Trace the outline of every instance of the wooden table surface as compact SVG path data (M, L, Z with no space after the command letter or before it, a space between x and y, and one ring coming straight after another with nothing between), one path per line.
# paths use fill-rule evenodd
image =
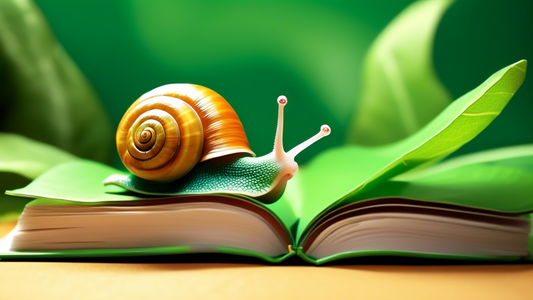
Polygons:
M217 299L498 299L533 299L533 264L491 265L400 265L373 265L362 259L357 265L331 265L319 267L301 264L297 260L285 265L267 265L257 261L241 263L238 259L216 258L223 263L201 262L202 256L196 256L193 263L182 261L168 263L164 261L90 262L0 262L0 299L198 299L212 298ZM15 224L0 224L0 237L6 234Z

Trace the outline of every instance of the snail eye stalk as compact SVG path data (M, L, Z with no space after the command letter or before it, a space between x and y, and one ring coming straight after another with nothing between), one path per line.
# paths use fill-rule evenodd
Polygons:
M283 115L284 107L288 102L286 97L282 95L278 97L277 101L278 103L278 119L273 152L276 160L282 165L284 170L282 173L287 175L290 180L298 169L298 166L294 159L296 155L323 137L329 135L331 131L330 127L327 125L322 125L320 131L312 137L295 147L287 153L284 151L283 142Z
M331 132L331 128L327 125L322 125L320 131L312 137L290 150L287 154L289 156L293 158L295 157L302 151L323 137L328 136Z
M288 102L287 98L282 95L277 98L278 106L278 119L275 140L274 145L274 149L275 157L280 161L285 161L289 156L293 161L295 156L308 147L323 137L329 135L331 132L331 128L327 125L322 125L320 131L312 137L295 147L287 153L284 151L283 142L283 123L284 117L283 115L284 107Z
M276 133L274 145L274 149L275 157L280 161L282 161L282 159L285 155L285 153L283 145L283 122L284 118L283 113L284 107L288 102L287 98L282 95L277 98L278 106L278 117Z

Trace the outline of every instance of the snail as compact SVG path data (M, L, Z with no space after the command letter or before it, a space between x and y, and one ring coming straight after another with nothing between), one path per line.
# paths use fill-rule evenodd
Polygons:
M284 151L282 142L283 128L283 111L288 99L284 96L278 96L278 120L273 152L257 158L250 148L242 124L234 110L224 98L214 91L202 86L190 84L169 84L157 88L143 95L127 110L118 127L116 138L119 155L126 168L135 175L111 175L103 183L118 185L134 192L151 195L171 195L175 196L211 194L236 196L253 198L265 203L272 203L282 195L288 180L292 178L299 168L294 159L297 154L321 138L330 134L330 127L324 124L318 133L288 152Z

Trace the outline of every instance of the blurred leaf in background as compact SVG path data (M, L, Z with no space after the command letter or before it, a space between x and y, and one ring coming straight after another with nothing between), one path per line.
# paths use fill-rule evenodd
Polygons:
M81 157L87 158L111 164L114 150L113 140L114 132L107 114L96 94L86 79L56 39L38 7L31 0L0 0L0 96L0 221L15 221L25 205L25 201L4 195L4 190L23 187L42 173L55 165Z
M2 92L0 96L0 131L18 133L36 140L50 144L81 157L108 163L112 162L114 132L107 114L92 87L56 39L38 7L30 0L0 0L0 84ZM2 148L7 146L1 143Z
M451 96L446 89L438 79L433 66L433 44L437 27L442 16L452 1L440 0L416 2L409 6L389 24L374 42L366 56L363 69L363 77L362 92L357 105L347 137L348 142L363 145L379 145L395 142L411 135L424 126L443 110L452 100Z

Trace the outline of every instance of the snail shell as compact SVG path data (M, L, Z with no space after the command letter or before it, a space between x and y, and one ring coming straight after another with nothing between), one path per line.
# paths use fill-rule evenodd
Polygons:
M234 110L224 98L212 90L202 86L190 84L169 84L157 88L145 94L133 103L122 118L118 128L116 137L118 153L125 166L136 176L149 180L166 182L175 180L185 175L199 162L233 154L250 155L255 156L249 146L242 124Z

